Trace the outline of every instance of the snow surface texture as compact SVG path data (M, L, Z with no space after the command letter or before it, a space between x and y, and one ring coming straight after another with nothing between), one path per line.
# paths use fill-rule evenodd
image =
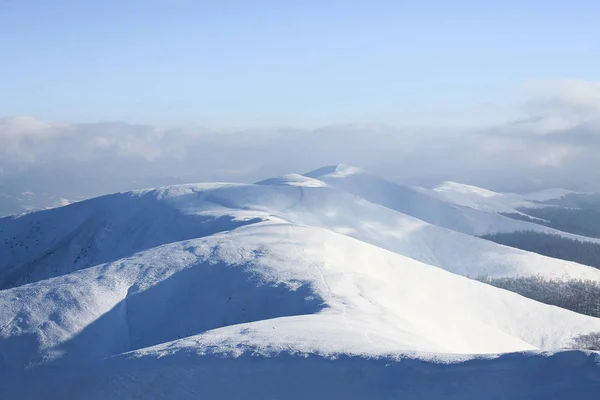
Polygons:
M546 276L600 278L596 269L502 246L449 229L439 227L333 187L327 180L354 177L359 170L340 166L323 180L297 175L274 178L255 185L223 184L184 185L106 196L60 208L0 220L0 278L0 398L382 398L547 398L562 393L574 398L594 398L600 388L600 370L596 356L577 352L539 353L569 347L573 336L600 331L600 320L554 307L463 277L474 275L509 276L539 274Z

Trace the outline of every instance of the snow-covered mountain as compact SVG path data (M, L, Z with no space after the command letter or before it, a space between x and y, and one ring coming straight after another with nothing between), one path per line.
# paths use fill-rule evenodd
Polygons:
M455 182L447 181L430 189L418 187L416 189L452 203L486 211L505 213L515 212L519 213L518 208L534 208L547 206L543 203L550 200L559 199L569 195L577 194L575 192L564 189L557 188L522 194L512 193L500 193L474 186Z
M548 193L544 196L545 193L534 193L530 195L524 195L513 193L500 193L474 186L455 182L447 181L430 189L418 187L417 190L431 195L447 202L484 211L500 213L519 213L518 208L529 208L540 206L532 200L537 199L549 199L554 198L546 196L556 196L561 198L562 194L555 193L552 194Z
M579 352L539 353L569 348L575 337L600 331L600 319L547 305L468 278L478 275L501 277L538 275L560 279L584 278L600 282L600 270L503 246L467 234L468 229L489 232L517 229L521 222L446 203L431 196L387 182L350 167L334 167L307 174L278 177L253 184L193 184L109 195L59 208L0 219L0 376L7 377L0 387L1 398L198 398L237 398L243 393L252 398L338 398L345 393L347 398L484 398L534 398L548 395L547 384L557 393L576 393L582 398L597 393L599 368L591 356ZM530 372L532 368L545 372L542 377ZM568 380L559 371L570 368Z
M495 233L504 233L520 231L532 231L558 235L577 240L599 242L588 237L568 233L535 223L513 219L497 213L498 210L483 209L479 207L473 208L464 201L457 201L455 196L440 199L438 195L425 192L421 189L400 185L371 174L359 168L345 165L337 165L320 168L305 175L325 182L331 187L346 191L373 203L378 204L417 218L435 225L471 235L478 236ZM478 190L479 196L483 190ZM468 196L472 201L474 196Z
M295 225L318 227L349 236L420 261L466 276L488 275L492 277L536 275L600 280L600 270L508 247L429 223L331 187L325 182L299 175L288 175L250 185L229 183L184 185L109 195L60 208L0 219L0 250L7 256L0 266L0 289L53 277L114 260L142 250L182 240L203 237L261 221L284 221ZM463 209L445 211L458 214ZM514 221L514 226L520 226L521 221Z

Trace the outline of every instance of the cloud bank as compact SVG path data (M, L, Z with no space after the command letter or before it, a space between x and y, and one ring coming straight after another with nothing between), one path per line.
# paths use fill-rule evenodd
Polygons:
M284 173L306 171L328 164L342 163L358 165L394 180L414 184L434 184L444 180L453 180L483 186L497 190L524 190L548 187L587 188L600 181L600 82L569 80L556 82L538 82L527 86L532 96L522 107L520 118L502 124L474 129L410 129L381 125L357 124L325 127L313 130L289 129L219 131L206 128L180 128L114 123L83 124L47 122L27 117L0 118L0 190L8 194L29 191L65 197L88 197L108 192L175 183L212 180L249 182Z

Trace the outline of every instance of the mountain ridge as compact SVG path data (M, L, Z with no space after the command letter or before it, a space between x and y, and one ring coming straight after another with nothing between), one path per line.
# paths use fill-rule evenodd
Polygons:
M319 170L323 180L293 173L252 184L216 183L180 185L109 195L50 210L0 219L0 251L10 256L0 261L0 373L16 378L0 390L10 397L38 397L43 393L64 396L67 391L90 397L139 395L143 384L157 389L174 384L173 376L162 368L186 371L179 381L191 393L216 393L211 366L226 376L251 376L251 365L305 370L303 360L309 360L328 378L318 387L339 392L341 388L333 371L361 371L360 391L373 382L365 366L395 365L408 359L425 374L439 369L442 379L465 380L471 372L459 366L466 362L481 362L484 380L493 376L494 366L505 365L507 380L523 374L528 362L550 371L570 365L569 359L579 359L578 370L587 377L598 373L598 368L581 353L563 352L572 347L574 338L600 331L600 319L541 303L469 278L481 274L498 277L541 276L554 279L589 279L600 283L600 270L511 248L418 219L367 199L374 194L387 195L388 191L356 193L357 186L343 186L339 182L369 176L361 169L344 166ZM392 374L380 395L389 399L394 389ZM442 211L462 214L465 208L445 206ZM425 387L403 387L407 394L425 391ZM565 388L582 381L572 378L562 383ZM266 393L247 381L246 389ZM495 217L482 223L492 230ZM382 181L376 180L366 187L375 189ZM265 377L259 374L254 381L265 383ZM481 386L466 385L478 394ZM231 375L221 365L238 372ZM507 395L510 385L500 390ZM524 353L510 357L501 354Z

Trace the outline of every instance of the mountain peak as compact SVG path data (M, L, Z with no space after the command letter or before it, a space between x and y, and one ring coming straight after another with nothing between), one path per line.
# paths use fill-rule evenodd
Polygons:
M475 194L482 197L491 197L498 196L499 194L490 190L471 185L466 184L452 181L446 181L434 187L433 190L437 192L444 192L448 191L464 193L470 193Z
M358 167L353 166L344 164L333 165L325 166L307 173L303 175L312 178L335 177L344 177L356 174L362 173L365 171Z
M257 182L256 185L266 185L277 186L286 185L290 186L313 187L327 187L326 183L314 178L297 174L287 174L277 177L271 178Z

